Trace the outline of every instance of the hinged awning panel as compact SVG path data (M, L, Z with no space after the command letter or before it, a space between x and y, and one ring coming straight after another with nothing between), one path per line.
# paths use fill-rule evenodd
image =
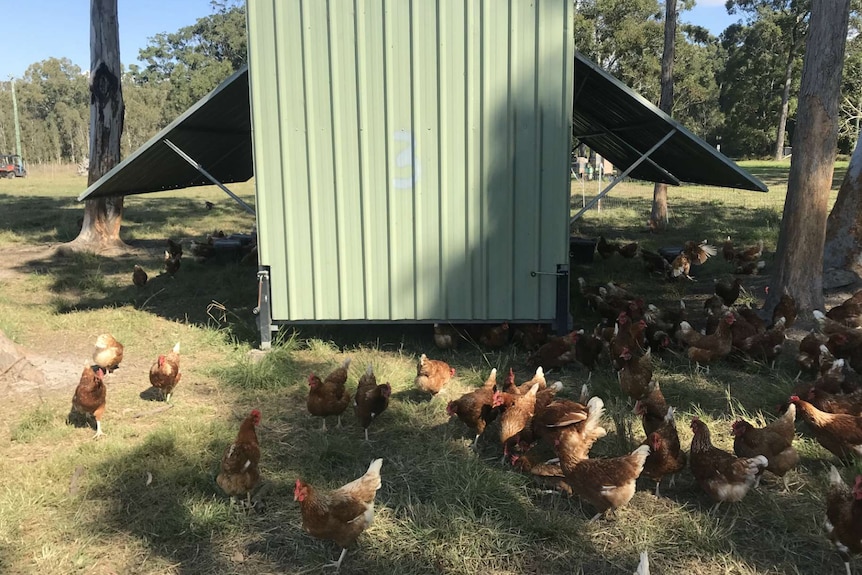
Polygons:
M78 199L137 194L213 184L211 181L170 148L163 140L169 140L204 167L214 178L223 183L242 182L253 177L253 170L248 81L248 69L245 67L235 73L87 189Z
M676 133L650 155L651 162L643 162L629 174L633 178L675 185L681 182L766 192L767 186L620 81L576 51L574 68L573 137L596 151L622 171L632 165L648 150L674 129Z

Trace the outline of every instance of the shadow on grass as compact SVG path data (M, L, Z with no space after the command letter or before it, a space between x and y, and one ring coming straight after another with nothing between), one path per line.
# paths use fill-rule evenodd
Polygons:
M98 501L102 512L91 518L94 528L100 531L107 527L110 531L131 534L153 553L166 558L182 573L224 572L229 567L213 547L213 539L230 530L231 511L228 507L212 502L216 487L213 478L202 469L200 456L184 446L168 431L162 430L149 435L140 445L103 461L91 475L94 479L88 493L89 497ZM219 452L222 446L211 445L204 447L205 453Z
M196 263L188 252L188 242L193 239L203 240L207 234L218 228L228 233L249 231L254 222L251 217L228 203L210 211L204 210L199 198L151 197L126 198L121 236L131 249L125 254L109 257L80 252L66 257L55 254L34 257L24 252L18 257L16 271L48 276L48 288L54 296L51 303L58 313L129 305L168 319L227 330L230 336L240 341L258 342L259 336L252 310L257 304L257 265L223 264L210 260L205 263ZM54 244L74 240L79 230L84 206L73 198L25 197L0 194L4 209L0 215L0 229L25 237L25 244ZM163 256L167 237L184 242L187 250L179 272L173 277L163 273ZM149 275L149 282L142 288L132 285L131 276L134 264L141 265Z

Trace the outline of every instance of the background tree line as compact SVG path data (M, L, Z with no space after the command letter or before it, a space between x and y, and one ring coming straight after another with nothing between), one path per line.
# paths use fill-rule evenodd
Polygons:
M774 156L782 145L792 145L798 92L811 0L727 0L726 9L740 19L716 37L704 28L684 23L686 11L694 5L694 0L678 0L681 21L676 31L673 117L712 144L721 144L722 152L736 158ZM175 32L157 34L139 54L142 65L132 65L123 73L123 92L126 109L122 146L123 156L129 154L247 61L245 3L238 0L213 1L213 13ZM652 102L659 102L665 4L657 0L577 0L574 25L575 47ZM24 155L30 163L78 162L88 155L89 97L86 72L65 58L57 57L32 64L16 82ZM851 153L862 123L862 48L858 6L854 5L847 42L843 79L839 153ZM0 153L14 150L14 130L10 82L0 82Z

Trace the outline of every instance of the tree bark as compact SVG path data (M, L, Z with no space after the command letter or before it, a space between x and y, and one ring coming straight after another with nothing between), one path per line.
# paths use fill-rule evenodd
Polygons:
M670 115L673 107L674 86L673 81L673 69L675 53L675 46L677 11L677 0L666 0L664 35L664 41L661 65L661 92L659 106L661 110ZM662 183L656 183L654 187L654 194L650 218L648 225L651 230L664 230L667 226L668 218L667 195L667 185Z
M801 17L798 17L792 33L792 40L785 68L784 77L784 84L782 96L780 113L777 132L776 145L774 153L774 161L781 161L784 157L783 150L786 138L786 127L789 111L790 92L792 83L792 75L793 67L799 43L799 27L802 21Z
M837 0L833 2L813 2L800 90L798 119L786 199L780 230L771 290L763 308L770 314L784 292L794 297L801 315L810 317L810 311L823 308L822 274L828 200L833 172L837 142L840 87L849 17L850 0Z
M90 81L90 153L88 185L92 184L119 163L124 114L121 78L117 0L90 0L90 52L91 58ZM124 196L85 199L83 226L77 238L66 246L74 250L103 251L126 247L120 238Z
M855 273L858 277L862 277L862 144L862 134L860 134L835 203L828 218L823 262L824 270L843 269Z

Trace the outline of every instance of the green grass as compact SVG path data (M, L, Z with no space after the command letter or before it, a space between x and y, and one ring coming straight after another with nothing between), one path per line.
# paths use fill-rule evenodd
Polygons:
M0 571L7 573L319 573L323 564L339 555L336 545L306 536L291 489L297 476L321 488L336 487L361 475L375 456L384 458L375 524L350 551L341 573L632 574L641 550L649 550L654 573L750 574L839 572L841 563L821 532L826 468L834 459L804 432L796 444L804 461L789 477L789 494L772 480L738 504L710 513L711 503L686 471L656 499L652 482L642 479L634 499L612 519L588 523L593 508L577 499L543 493L530 479L501 464L495 425L473 453L468 429L445 415L445 402L482 383L491 367L515 369L520 382L529 378L522 351L512 348L490 353L467 344L454 353L434 350L426 327L394 326L354 329L323 326L281 330L270 354L250 354L258 339L252 308L257 298L254 266L199 264L187 257L175 278L159 274L165 237L188 241L220 228L228 233L248 231L253 221L219 191L207 188L127 198L122 236L134 250L119 257L56 256L44 247L73 239L82 210L74 200L85 180L56 168L22 180L0 180L0 245L15 261L0 270L0 328L37 355L69 361L69 380L26 394L11 394L0 405L0 525ZM652 249L702 237L718 242L729 234L741 244L764 238L770 255L777 239L787 166L751 162L744 165L774 189L769 194L682 188L669 190L673 227L662 236L642 233L653 187L633 185L619 189L578 223L579 234L637 241ZM696 414L710 425L716 445L731 448L730 425L739 416L768 421L795 383L791 343L774 371L754 362L723 362L706 374L696 373L685 358L670 354L655 360L655 377L675 408L683 446L690 442L689 422ZM362 443L362 430L349 410L339 431L331 417L325 434L305 406L308 373L333 369L350 356L350 389L371 362L379 380L393 384L391 407L370 427L371 444ZM233 508L214 482L220 455L251 408L263 410L261 471L268 485L264 513L248 515ZM123 365L109 377L104 440L91 441L92 429L66 424L72 391L97 334L109 331L127 346ZM697 284L667 284L648 277L626 259L597 260L572 270L592 283L618 280L660 306L684 297L696 319L714 278L730 271L719 257L696 269ZM593 456L614 456L631 450L644 436L606 363L592 376L592 391L606 400L608 437L596 443ZM181 341L183 379L168 410L147 395L149 365L177 341ZM413 390L416 357L423 351L451 362L459 374L446 393L431 399ZM574 365L552 376L567 385L562 395L576 396L587 371ZM768 275L744 280L747 302L761 302ZM593 328L597 320L573 294L575 327ZM140 289L131 284L131 268L137 262L150 272L150 283ZM248 184L234 188L245 200L254 201ZM203 210L204 199L217 203L214 211Z

